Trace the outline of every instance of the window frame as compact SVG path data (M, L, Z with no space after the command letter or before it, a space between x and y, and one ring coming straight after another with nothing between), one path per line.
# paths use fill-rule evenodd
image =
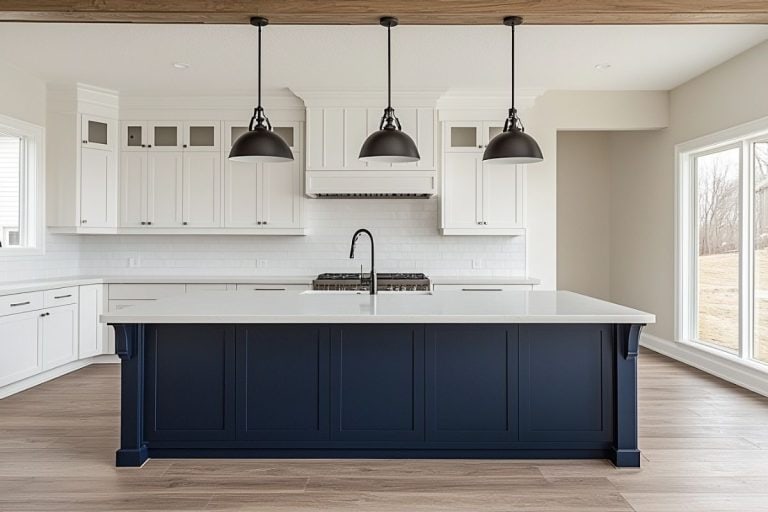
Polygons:
M22 239L23 246L8 246L0 247L0 259L20 256L41 255L45 253L45 168L44 151L45 145L44 134L44 128L34 124L0 114L0 132L22 139L19 220L20 235Z
M768 116L752 122L701 137L675 146L676 185L675 200L675 341L682 344L750 367L768 373L768 363L754 359L754 294L755 290L754 235L754 143L768 141ZM734 148L738 148L740 152L739 187L739 235L738 239L739 255L739 329L738 349L735 353L706 341L696 339L698 310L697 278L698 272L698 194L695 158Z

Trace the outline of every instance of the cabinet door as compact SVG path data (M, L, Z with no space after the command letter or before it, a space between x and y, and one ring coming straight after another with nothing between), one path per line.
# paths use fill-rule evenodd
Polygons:
M81 152L80 198L80 224L84 227L97 227L101 228L116 227L116 196L115 192L116 182L116 175L114 163L114 153L109 150L98 149L91 147L82 147Z
M521 166L512 165L482 164L482 214L483 226L489 228L524 228L523 213L523 171Z
M167 152L162 151L158 152L149 152L148 162L147 199L147 224L154 227L180 227L182 220L181 216L182 210L181 204L182 180L182 152Z
M420 326L392 325L350 325L332 328L331 349L331 437L336 440L395 441L422 441L424 437L424 329Z
M181 151L183 147L183 123L179 122L150 122L148 125L149 142L148 147L152 152L165 151Z
M147 129L147 124L142 122L125 121L121 123L121 132L120 136L121 142L120 147L121 151L146 151L149 140Z
M102 325L98 320L103 308L103 285L88 285L86 286L80 286L79 297L79 331L78 352L79 358L91 357L103 353L104 330Z
M443 179L444 181L443 228L481 228L482 217L481 159L477 153L456 153L445 155Z
M147 327L145 342L145 431L148 440L233 440L235 436L235 341L234 327L223 325L152 325Z
M302 165L301 154L295 152L293 161L285 163L266 163L261 166L261 206L261 213L260 220L263 226L277 228L288 228L301 227L301 169Z
M307 325L247 325L238 327L237 334L238 416L238 439L275 440L320 440L329 438L329 328Z
M551 442L561 441L608 442L612 439L613 425L612 363L614 350L610 326L584 324L580 325L550 324L520 324L519 352L520 440Z
M184 127L183 142L182 146L185 151L203 151L205 152L220 151L220 123L213 121L195 121L193 122L185 122Z
M225 163L225 227L245 227L250 228L259 226L261 205L261 175L258 164L227 161Z
M221 154L217 152L190 152L183 155L183 171L182 224L186 226L203 227L217 227L221 225L220 219L221 205Z
M426 353L427 441L437 441L475 442L480 441L517 441L518 351L517 326L471 324L473 325L430 325L427 330Z
M47 370L67 363L77 359L78 313L78 307L75 303L71 305L47 309L41 323L42 327L40 332L42 340L43 370Z
M120 225L124 227L138 227L145 224L147 217L147 175L148 155L145 151L129 151L121 153L120 176Z
M20 380L39 373L42 369L42 365L38 334L41 311L23 313L0 317L0 378L0 387Z
M224 217L224 227L237 227L248 228L257 227L257 222L260 222L261 192L259 165L254 163L232 162L225 155L224 168ZM247 131L248 127L238 123L225 123L225 150L227 154L235 140Z
M444 148L445 152L471 152L475 153L482 152L484 136L483 133L483 123L479 122L449 122L444 124Z
M81 115L81 128L82 138L81 142L83 147L91 147L96 149L109 150L113 149L114 145L112 140L115 120L86 115Z

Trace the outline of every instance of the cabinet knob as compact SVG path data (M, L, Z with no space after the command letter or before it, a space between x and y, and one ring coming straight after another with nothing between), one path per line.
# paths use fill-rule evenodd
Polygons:
M87 220L86 219L82 219L81 222L81 224L86 224L87 222Z
M487 225L487 222L485 221L484 220L483 225Z
M476 146L479 148L480 148L484 147L481 145Z
M480 221L477 222L478 225L482 225L482 222Z
M263 221L262 224L265 225L267 224L267 221Z
M187 144L182 144L184 145L181 147L186 148L188 147Z
M187 221L183 221L182 224L183 225L188 225L188 222Z
M146 145L144 144L141 145L142 148L146 148Z
M153 222L149 221L148 220L147 225L152 225L152 223Z
M151 144L146 146L149 148L153 147L152 146Z
M145 221L141 221L140 224L142 225L146 225L146 222Z
M263 223L261 221L256 221L258 222L255 224L260 225Z

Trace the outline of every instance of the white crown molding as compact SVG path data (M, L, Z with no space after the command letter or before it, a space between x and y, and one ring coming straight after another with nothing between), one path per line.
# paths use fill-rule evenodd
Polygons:
M256 105L258 100L256 95L191 96L165 96L123 95L120 104L121 110L157 109L170 110L194 110L198 111L211 110L252 110ZM262 96L262 103L268 113L273 110L286 109L303 109L304 105L300 98L296 97L289 89L275 89L267 91Z
M295 89L290 89L295 95L303 100L305 106L309 108L320 107L374 107L380 105L384 110L386 99L386 90L357 89L353 90L333 89ZM434 108L439 98L444 94L445 90L431 90L405 91L399 90L392 93L394 107L425 107Z

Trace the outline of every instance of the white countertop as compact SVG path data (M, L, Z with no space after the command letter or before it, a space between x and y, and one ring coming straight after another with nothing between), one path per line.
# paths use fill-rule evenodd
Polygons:
M323 292L284 292L277 294L256 294L240 291L202 292L160 299L146 305L139 305L102 315L101 322L126 324L135 323L637 323L642 324L655 323L655 315L566 291L516 291L471 293L456 291L436 292L430 295L404 292L381 293L373 297L367 294Z
M20 293L24 293L71 286L94 284L205 284L237 284L303 284L310 285L315 276L259 276L253 275L221 276L144 276L108 276L104 277L90 276L78 276L0 283L0 296ZM504 285L508 284L535 285L540 283L538 279L526 277L471 277L437 276L430 278L433 284L483 285L488 284Z

